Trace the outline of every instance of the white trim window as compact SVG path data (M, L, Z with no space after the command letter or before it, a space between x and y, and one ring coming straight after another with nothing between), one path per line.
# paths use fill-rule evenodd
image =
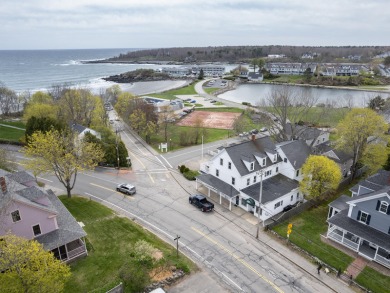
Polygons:
M230 162L228 162L228 169L231 169L232 163Z
M234 184L235 186L235 179L236 178L232 177L232 182L231 180L233 186Z
M371 217L371 215L367 213L362 211L358 211L357 219L358 221L366 224L369 225Z
M11 215L12 219L14 223L20 221L21 219L19 210L17 210L11 213Z
M282 201L275 203L274 208L275 209L276 209L281 206L283 205L283 199Z
M382 201L380 204L379 209L379 211L383 213L387 213L389 205L386 201Z
M223 166L223 158L220 158L220 165Z
M250 184L250 178L247 178L247 186L251 185Z
M216 177L219 177L219 169L216 169Z
M250 171L253 171L254 169L254 162L251 162L250 165Z

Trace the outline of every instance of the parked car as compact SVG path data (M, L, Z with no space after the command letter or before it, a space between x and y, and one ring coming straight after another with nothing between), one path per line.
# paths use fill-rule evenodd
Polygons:
M216 103L218 101L214 100L211 100L210 103Z
M260 132L266 132L268 129L265 127L264 127L260 129Z
M197 194L189 197L189 203L194 205L199 208L202 212L208 212L213 210L214 208L214 204L210 202L202 195Z
M132 185L127 183L124 183L117 185L116 190L119 192L121 192L128 195L134 195L136 192L136 190L135 186Z
M292 209L294 207L292 205L288 205L283 208L283 212L286 212Z
M258 134L259 132L260 131L256 129L252 129L250 132L250 134Z
M196 100L191 100L190 103L196 103Z

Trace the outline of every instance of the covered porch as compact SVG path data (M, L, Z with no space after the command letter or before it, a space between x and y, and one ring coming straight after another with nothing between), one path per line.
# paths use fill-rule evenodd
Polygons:
M366 226L366 231L367 232L363 234L353 229L348 230L344 228L331 224L328 229L327 238L339 243L348 248L356 252L361 256L372 261L374 261L390 269L390 241L385 239L386 235L370 227ZM373 231L367 231L368 230L375 230ZM357 223L358 225L361 223Z
M59 246L51 250L56 258L62 261L67 263L79 257L87 256L88 252L85 243L82 239L78 239L64 245Z
M200 186L204 186L207 190L207 196L210 197L211 195L211 190L219 196L219 203L221 206L223 198L229 201L229 210L233 209L232 208L232 204L238 204L237 199L239 198L240 192L230 185L212 175L208 174L203 174L196 177L196 190L198 190Z

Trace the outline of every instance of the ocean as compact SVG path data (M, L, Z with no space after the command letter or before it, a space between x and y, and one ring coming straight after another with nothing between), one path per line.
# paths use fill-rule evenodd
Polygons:
M85 49L63 50L0 50L0 82L10 89L18 93L29 91L33 93L37 91L46 91L52 86L66 83L76 87L88 88L95 93L99 93L101 89L105 89L114 84L103 80L102 77L119 74L141 68L159 69L162 65L138 64L107 64L109 63L86 64L81 61L99 60L117 56L137 49L130 49ZM121 84L122 89L131 91L135 94L142 94L146 92L157 92L166 88L178 86L183 82L176 82L166 81L164 82L158 82L151 85L142 83L138 85L130 84Z

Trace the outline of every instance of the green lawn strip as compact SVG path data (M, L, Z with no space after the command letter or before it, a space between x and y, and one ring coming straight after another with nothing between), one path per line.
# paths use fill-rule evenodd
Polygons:
M13 128L5 126L0 125L0 139L2 139L12 141L18 141L25 136L25 131L23 130ZM18 127L20 126L15 126ZM8 123L7 125L9 125Z
M290 241L308 252L327 264L337 269L340 268L343 272L353 260L352 257L321 241L320 234L324 234L327 230L328 225L325 220L327 218L328 208L327 206L320 206L320 207L305 211L299 215L273 228L273 230L283 237L286 238L287 227L288 223L293 223L292 233L290 235Z
M218 88L204 87L203 88L203 89L206 93L211 94L217 91L218 90L220 89Z
M12 126L25 129L26 125L23 122L19 121L8 121L0 120L0 124L3 124Z
M69 199L62 195L60 199L78 221L82 221L85 225L84 229L87 233L87 246L89 250L88 256L71 264L72 275L65 287L65 292L105 292L120 282L118 272L131 254L133 245L139 240L145 240L163 253L165 263L173 265L186 271L196 270L196 266L186 258L182 256L177 259L175 248L162 241L157 237L140 226L134 223L127 218L116 216L110 209L97 203L84 198L76 197ZM125 292L128 292L125 287Z
M357 282L364 287L370 290L370 292L379 293L390 293L390 277L380 273L370 267L365 267L361 273L359 274L355 280Z
M196 95L197 93L195 90L194 85L195 87L195 83L193 83L189 85L178 89L168 90L170 91L163 92L163 94L180 95Z

